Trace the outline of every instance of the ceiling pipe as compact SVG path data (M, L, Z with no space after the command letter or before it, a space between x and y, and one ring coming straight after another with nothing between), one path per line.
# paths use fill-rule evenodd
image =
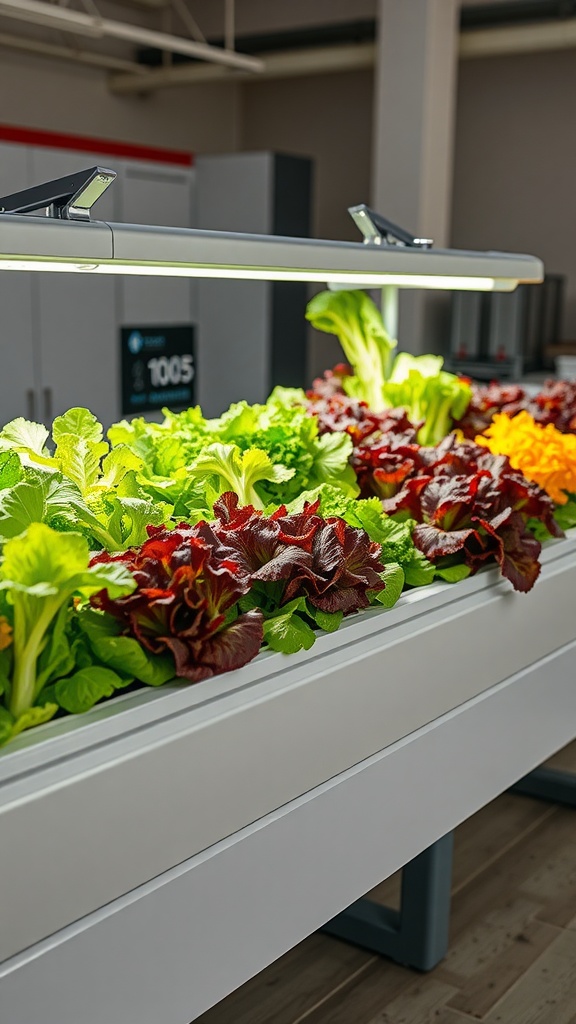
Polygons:
M576 18L528 24L462 31L460 38L460 56L466 59L570 49L576 48Z
M114 38L146 47L153 47L161 50L220 64L224 66L254 73L262 70L263 65L261 60L207 44L125 23L99 17L57 6L38 0L0 0L0 16L6 17L93 38Z
M135 62L100 53L78 49L74 49L61 45L54 44L35 39L16 36L2 32L0 36L0 47L35 54L49 58L66 60L83 65L107 71L130 73L130 77L141 74L141 65Z
M257 81L355 70L373 67L375 60L375 43L312 48L263 54L264 70L257 76ZM188 64L180 64L167 68L161 67L146 70L145 74L137 76L121 74L109 76L109 89L117 95L141 93L165 87L221 81L251 81L255 78L244 73L208 65L200 66Z
M460 33L459 57L467 59L576 48L576 18L562 21L542 22L537 25L500 26L484 30L465 30ZM313 47L262 54L265 68L258 77L257 81L373 68L375 61L375 43L364 43ZM210 65L200 65L183 63L167 68L149 68L141 75L112 74L109 78L109 87L117 96L150 92L162 88L219 81L245 81L254 78L239 71L234 71Z

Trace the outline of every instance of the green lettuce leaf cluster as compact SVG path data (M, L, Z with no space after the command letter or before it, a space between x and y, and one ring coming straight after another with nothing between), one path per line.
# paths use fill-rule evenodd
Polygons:
M405 586L423 586L438 576L450 581L463 578L469 570L452 560L433 566L412 542L413 521L389 518L377 497L362 500L351 460L354 445L347 431L320 432L318 418L309 412L305 393L297 389L275 388L266 404L235 403L218 418L206 419L198 407L177 414L165 409L161 424L140 419L116 423L107 433L90 410L75 407L53 421L52 429L19 417L0 430L0 745L59 713L78 714L133 684L159 686L176 677L176 655L169 643L160 648L109 611L113 606L132 607L136 596L144 607L164 585L166 564L158 555L160 535L165 549L170 551L180 528L194 532L197 561L184 566L189 593L222 586L224 564L242 577L234 624L259 619L253 657L261 638L268 649L287 654L310 649L320 631L333 632L345 615L372 604L393 607ZM348 358L355 357L356 376L346 380L351 392L373 405L403 403L428 433L448 423L458 399L451 378L431 356L427 364L402 355L393 360L394 347L367 295L351 292L319 301L325 328L345 333ZM151 584L132 598L142 551L148 544ZM210 587L199 557L211 537L216 552ZM335 544L340 552L341 597L326 597L333 582ZM212 624L216 637L231 626L228 612ZM156 610L161 627L172 637L162 601ZM231 518L237 534L232 558Z
M114 550L124 549L145 540L147 526L167 524L172 512L170 504L152 498L138 482L137 476L143 464L142 459L126 445L120 444L113 448L103 437L102 426L88 409L74 408L54 420L51 439L48 429L42 425L19 418L8 423L0 432L0 489L0 540L17 536L32 523L43 523L61 531L80 531L96 546Z
M374 412L403 407L414 424L422 423L418 433L418 442L423 445L434 445L450 432L453 420L461 419L469 404L473 392L467 383L442 369L443 357L431 355L413 356L407 353L399 353L394 360L393 355L397 342L388 335L379 310L366 292L358 290L320 292L308 304L306 317L316 329L334 334L338 337L347 360L354 372L353 376L342 378L343 387L350 396L364 401Z
M86 659L70 632L70 623L76 602L87 602L90 596L104 589L111 595L120 596L132 592L136 583L124 567L114 563L90 566L89 544L81 534L57 532L43 523L32 523L24 533L7 541L4 546L0 577L2 622L11 641L1 650L0 689L3 698L0 707L0 742L4 742L25 729L49 720L60 707L72 712L85 710L97 700L125 684L122 677L96 666L91 658Z
M296 389L276 388L266 403L251 405L244 401L233 404L220 418L205 420L198 408L175 414L166 409L163 423L150 423L141 418L116 424L107 432L112 444L127 447L142 463L136 475L139 484L151 498L172 503L173 518L194 521L211 516L213 503L226 491L234 491L242 502L261 510L267 503L288 503L304 490L329 482L352 497L358 493L355 475L349 463L353 445L347 434L319 434L317 419L307 413L304 393Z

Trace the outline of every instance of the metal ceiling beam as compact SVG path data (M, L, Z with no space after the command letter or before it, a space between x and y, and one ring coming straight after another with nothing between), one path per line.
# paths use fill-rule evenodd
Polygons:
M477 58L573 49L576 47L576 17L551 21L472 30L460 33L460 57L465 58Z
M134 25L83 13L48 3L43 0L0 0L0 16L95 38L112 38L147 47L155 47L161 50L220 64L224 66L254 73L262 70L262 60L247 56L229 50L166 33L158 32Z
M460 33L459 54L461 59L466 59L576 48L576 18L530 25L500 26L483 30L465 30ZM258 81L317 74L322 74L373 68L375 60L375 43L365 43L315 47L263 53L264 68L258 77ZM162 88L219 81L239 81L254 80L253 76L211 65L183 63L168 67L147 68L144 74L112 74L109 78L110 91L119 95L150 92Z
M375 44L346 45L306 49L267 54L263 54L264 67L256 81L276 79L305 75L347 71L373 67L375 59ZM109 87L112 92L119 95L147 92L166 87L226 80L231 81L255 80L253 75L207 65L179 64L171 67L146 69L146 73L138 76L119 74L109 76Z
M107 71L129 73L131 78L142 73L141 67L138 63L110 55L68 47L63 45L54 44L31 38L19 37L2 31L0 35L0 49L5 48L55 59L64 60Z

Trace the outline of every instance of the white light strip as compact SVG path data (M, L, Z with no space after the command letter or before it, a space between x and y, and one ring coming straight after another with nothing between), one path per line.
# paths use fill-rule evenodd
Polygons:
M451 290L492 291L511 291L518 285L517 280L502 278L417 275L402 275L386 273L348 272L328 270L288 269L281 268L209 267L181 265L130 264L121 262L75 263L64 261L13 259L0 257L0 269L8 270L95 274L111 274L139 276L227 279L259 281L303 281L351 285L357 287L381 287L388 285L404 288L415 288Z

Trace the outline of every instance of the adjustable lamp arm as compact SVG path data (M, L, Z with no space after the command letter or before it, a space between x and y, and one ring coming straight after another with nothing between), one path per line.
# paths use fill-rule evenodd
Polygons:
M364 204L348 208L348 212L363 235L365 243L374 244L393 244L415 248L430 248L434 242L430 239L416 237L410 232L390 221Z
M0 198L0 214L25 214L44 209L48 210L48 216L57 219L82 220L90 220L90 209L116 178L116 172L105 168L93 167Z

